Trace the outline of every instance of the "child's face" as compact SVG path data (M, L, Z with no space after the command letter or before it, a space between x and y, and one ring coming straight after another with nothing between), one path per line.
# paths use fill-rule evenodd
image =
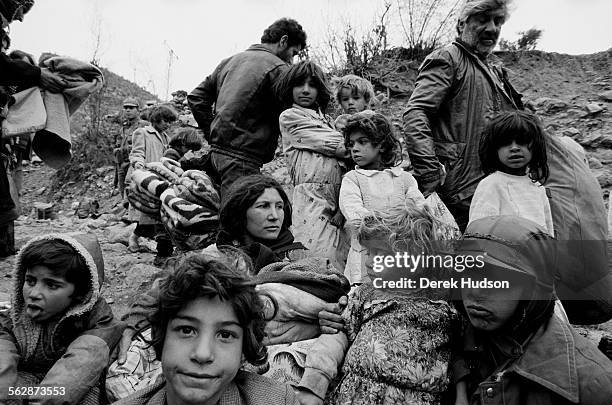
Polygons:
M497 152L499 160L507 170L503 170L507 173L518 175L525 175L527 165L531 162L532 154L530 145L524 144L518 144L515 139L510 144L500 147Z
M463 288L461 291L462 301L471 323L475 328L488 332L497 330L506 324L516 311L521 299L528 288L529 283L524 279L518 279L514 278L510 283L510 288ZM489 281L500 281L509 280L513 272L510 270L501 270L486 266L478 272L484 272L480 276L470 277L473 280L482 280L484 276Z
M350 134L348 145L352 158L359 167L363 169L376 170L381 167L381 147L377 145L373 145L367 136L360 131Z
M55 275L48 267L41 265L37 265L26 271L25 278L22 290L26 313L34 322L43 322L53 318L64 313L73 302L72 297L75 291L75 285L69 282L62 276Z
M168 322L162 356L162 369L167 382L167 390L168 404L216 404L236 375L242 363L243 330L229 301L222 301L217 297L213 298L201 297L190 302Z
M309 108L313 106L317 99L318 94L318 90L315 86L314 82L311 78L307 78L303 84L297 85L293 88L293 97L294 103L300 106L305 108Z
M367 103L363 95L355 91L348 87L343 87L340 92L340 103L344 113L351 114L363 111L367 109Z

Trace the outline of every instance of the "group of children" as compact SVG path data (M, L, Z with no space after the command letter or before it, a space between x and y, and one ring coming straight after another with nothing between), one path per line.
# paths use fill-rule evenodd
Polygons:
M555 300L548 245L533 244L533 240L548 241L555 235L543 182L548 176L545 137L537 117L526 112L507 112L494 119L482 139L480 157L485 175L474 195L468 227L458 252L490 254L485 260L488 278L520 280L507 291L464 288L454 305L448 288L380 289L373 286L375 258L403 253L416 254L439 253L433 242L444 242L453 232L432 213L412 174L397 166L402 151L389 118L369 109L374 93L369 81L352 75L340 78L335 96L344 113L334 121L323 113L331 100L331 90L323 70L311 61L294 64L277 83L276 91L287 107L279 119L292 184L294 237L308 248L311 255L327 257L343 272L353 287L343 316L346 328L313 346L318 358L342 358L341 378L333 383L332 376L320 374L316 386L322 389L309 399L334 403L388 403L439 404L452 399L457 404L480 403L567 403L604 404L612 392L612 363L571 329L570 325L554 311ZM115 319L99 293L103 271L99 247L81 236L51 235L32 240L20 251L15 270L11 313L0 315L0 395L7 395L10 386L62 387L61 403L93 403L104 400L100 384L112 350L125 326ZM245 361L258 364L265 360L263 312L252 281L221 258L212 259L197 255L187 259L160 287L159 308L151 319L153 346L161 362L165 379L123 400L121 404L236 403L298 403L292 390L240 369ZM49 399L45 391L14 395L12 399ZM387 265L386 272L403 274L403 269ZM430 279L445 278L431 268ZM318 366L306 360L306 369Z

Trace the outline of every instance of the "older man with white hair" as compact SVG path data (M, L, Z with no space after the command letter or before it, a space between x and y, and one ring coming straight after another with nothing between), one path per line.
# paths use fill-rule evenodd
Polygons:
M457 26L458 38L449 45L431 53L421 65L415 88L403 117L409 155L422 191L426 196L436 190L451 211L462 231L467 224L471 199L478 183L483 178L478 155L480 138L484 128L493 116L502 111L522 108L521 97L508 82L506 72L491 53L499 38L501 28L509 14L509 0L468 0L460 12Z

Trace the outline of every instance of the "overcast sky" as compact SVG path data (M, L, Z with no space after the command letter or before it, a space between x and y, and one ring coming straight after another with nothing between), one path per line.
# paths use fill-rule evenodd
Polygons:
M36 55L48 51L90 61L94 53L96 33L101 33L98 57L102 65L164 98L168 87L168 69L170 49L175 52L170 71L170 91L181 88L190 91L211 72L220 60L259 42L263 30L279 17L292 17L300 22L308 34L308 44L315 45L324 40L329 27L340 31L347 21L358 27L369 27L381 8L382 0L102 0L37 0L32 10L26 15L23 23L15 22L11 26L12 49L21 49ZM513 41L518 31L536 27L545 31L537 49L570 54L584 54L602 51L612 48L612 0L515 0L512 15L502 30L502 37ZM391 40L398 42L398 35Z

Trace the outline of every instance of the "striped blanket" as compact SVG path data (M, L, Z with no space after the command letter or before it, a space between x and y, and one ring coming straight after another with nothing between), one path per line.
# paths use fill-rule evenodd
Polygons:
M160 162L151 162L146 164L146 169L153 172L158 175L163 179L171 184L176 184L179 180L179 176Z
M178 176L182 176L184 172L180 165L180 163L175 160L166 157L162 157L161 159L161 163L168 169Z
M158 175L154 172L137 169L132 172L132 181L138 185L141 189L145 190L151 197L158 198L161 196L162 192L166 190L169 186L169 182L163 179Z
M162 209L170 219L170 223L176 228L188 228L194 231L209 231L218 227L218 210L211 210L202 206L195 204L177 196L173 188L169 188L161 194Z

